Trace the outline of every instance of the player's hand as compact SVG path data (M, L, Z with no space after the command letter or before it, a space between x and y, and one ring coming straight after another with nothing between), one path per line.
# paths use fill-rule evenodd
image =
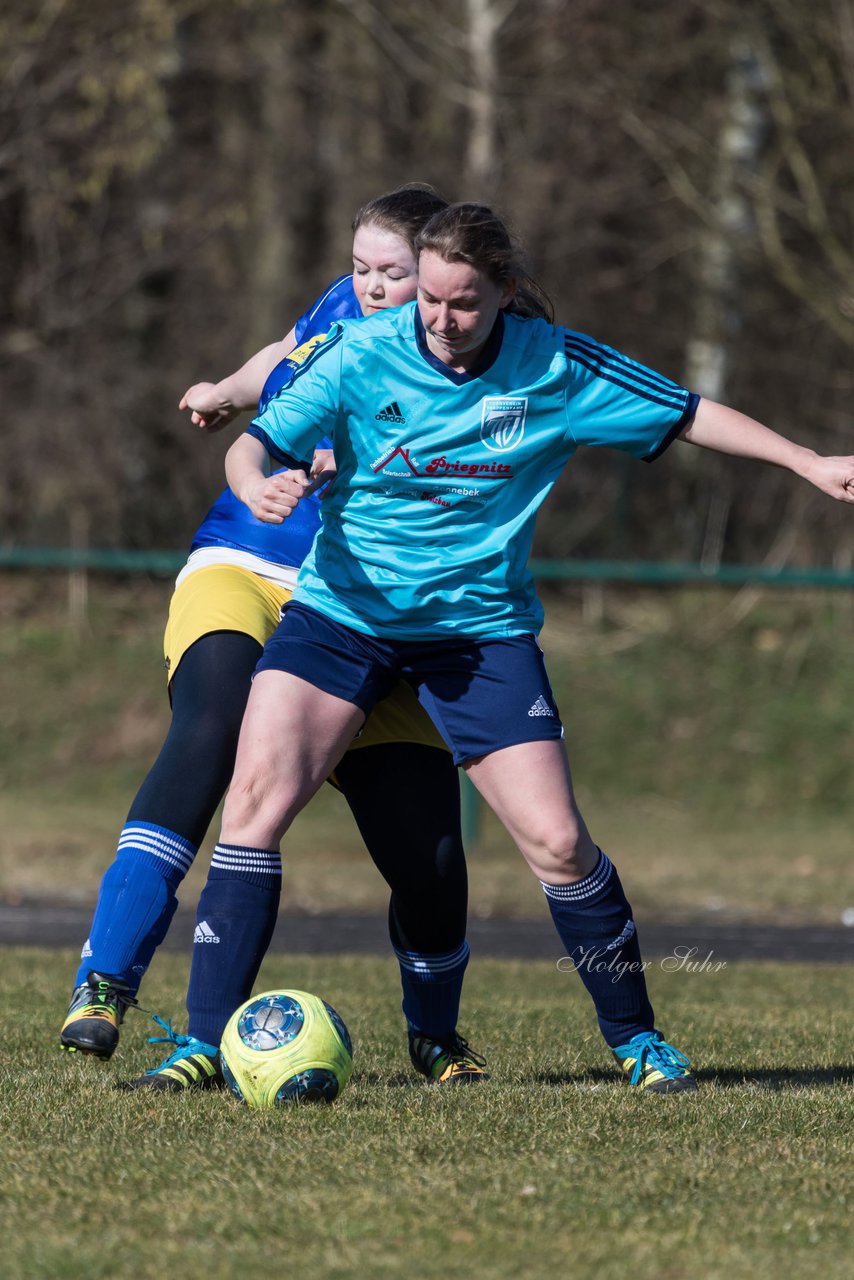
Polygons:
M216 383L202 382L192 386L184 393L178 406L180 410L190 409L191 413L191 422L207 433L215 433L230 423L240 411L226 399L222 398Z
M337 465L335 461L334 454L331 449L319 449L315 451L310 471L311 480L317 478L320 474L325 473L334 474L337 470Z
M310 482L304 470L283 471L269 477L263 477L249 482L241 495L242 499L256 517L265 522L277 524L281 523L293 513Z
M323 449L315 451L310 471L311 484L306 493L312 493L322 490L320 494L320 501L324 501L328 496L331 490L331 483L335 478L337 467L332 450Z
M807 473L807 478L818 488L832 497L854 505L854 457L843 457L817 455Z

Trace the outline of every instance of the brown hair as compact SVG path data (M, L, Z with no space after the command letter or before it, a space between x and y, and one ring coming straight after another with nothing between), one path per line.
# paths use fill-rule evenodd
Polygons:
M413 182L405 184L366 203L358 212L352 223L352 230L355 234L363 225L369 225L398 236L405 241L414 252L418 233L433 216L448 207L448 202L426 183Z
M524 317L545 319L551 324L554 319L553 305L548 295L529 273L521 246L498 215L486 205L470 202L449 205L436 213L416 236L415 245L418 252L429 250L448 262L463 262L481 271L500 289L511 280L516 282L515 295L505 310Z

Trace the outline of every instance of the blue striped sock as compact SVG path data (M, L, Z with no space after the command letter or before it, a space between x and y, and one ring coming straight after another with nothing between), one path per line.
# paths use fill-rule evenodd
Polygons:
M455 1030L457 1025L463 980L470 954L468 943L464 940L455 951L439 954L428 954L394 949L399 962L403 996L403 1011L411 1032L438 1039Z
M633 1036L654 1029L654 1016L647 992L643 963L631 909L614 866L600 849L600 858L594 870L581 880L569 885L551 885L541 881L555 925L570 961L593 999L601 1031L608 1045L614 1047L628 1042Z
M279 851L232 845L218 844L215 849L207 881L199 901L187 1002L190 1036L217 1046L231 1013L248 998L271 940L277 917L281 890L281 860Z
M191 866L198 847L177 833L154 824L136 821L125 824L119 839L116 858L103 877L89 938L84 946L75 985L82 984L91 970L119 977L135 992L157 948L165 936L177 906L176 890Z

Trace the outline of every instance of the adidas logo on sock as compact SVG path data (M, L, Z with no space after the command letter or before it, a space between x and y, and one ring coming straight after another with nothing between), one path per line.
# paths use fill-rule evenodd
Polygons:
M375 420L404 424L406 420L397 402L393 402L375 415Z
M633 920L630 919L625 926L619 936L606 946L605 951L615 950L630 940L636 934L636 927Z
M553 717L555 714L554 710L550 707L544 696L540 695L528 712L529 717L544 716Z
M216 935L206 921L202 921L196 927L194 933L194 943L214 943L218 944L220 941L220 936Z
M87 939L83 946L81 953L81 959L90 958L93 954L93 950L91 946L91 939L87 938Z

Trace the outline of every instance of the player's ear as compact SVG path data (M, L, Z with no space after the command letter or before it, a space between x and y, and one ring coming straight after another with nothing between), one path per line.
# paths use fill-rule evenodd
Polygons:
M499 303L499 309L505 309L513 302L515 295L517 286L517 282L515 278L511 278L503 286Z

